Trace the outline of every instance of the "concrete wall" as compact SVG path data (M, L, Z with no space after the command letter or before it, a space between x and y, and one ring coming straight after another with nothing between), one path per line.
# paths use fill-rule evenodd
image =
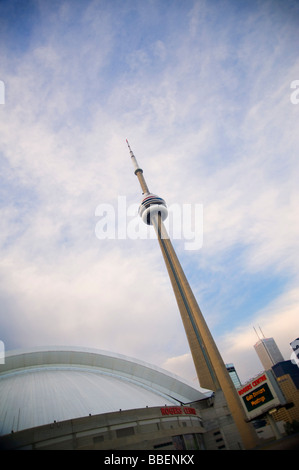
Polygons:
M121 411L60 422L14 433L0 438L0 448L10 449L97 449L110 450L149 449L172 450L181 445L186 448L189 444L190 450L203 448L202 441L202 436L205 430L199 415L162 415L160 407Z

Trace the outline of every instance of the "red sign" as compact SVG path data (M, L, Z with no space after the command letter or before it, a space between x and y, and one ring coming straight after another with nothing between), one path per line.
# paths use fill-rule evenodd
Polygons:
M167 407L161 408L161 411L162 415L196 415L196 411L195 408L187 407L181 407L176 406L172 407Z
M263 374L263 375L259 377L251 382L245 385L242 389L238 390L238 394L241 396L242 395L248 391L255 387L261 383L267 380L267 378L265 374Z

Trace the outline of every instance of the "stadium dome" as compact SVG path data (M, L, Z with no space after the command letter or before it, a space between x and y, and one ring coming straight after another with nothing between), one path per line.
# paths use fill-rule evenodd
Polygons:
M204 394L177 376L159 368L125 356L92 349L62 348L54 348L38 349L8 353L5 358L5 364L0 366L0 436L48 424L87 416L148 407L181 405L206 398Z

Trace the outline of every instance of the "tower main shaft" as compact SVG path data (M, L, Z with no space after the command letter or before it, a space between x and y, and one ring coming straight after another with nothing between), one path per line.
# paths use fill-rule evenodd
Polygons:
M145 223L153 225L155 229L179 309L189 344L199 382L202 387L216 392L222 390L233 418L238 429L245 448L253 448L256 444L256 434L251 425L245 422L246 417L240 400L219 351L209 329L178 259L163 222L167 216L166 204L164 200L150 193L144 179L143 174L128 143L135 171L139 181L143 192L146 187L146 197L142 200L139 213ZM140 173L143 179L138 178Z

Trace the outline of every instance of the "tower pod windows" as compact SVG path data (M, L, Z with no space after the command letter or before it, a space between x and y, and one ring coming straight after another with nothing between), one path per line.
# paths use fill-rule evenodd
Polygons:
M153 194L148 194L142 201L139 210L139 214L145 224L151 225L151 221L150 219L152 214L155 213L155 214L160 213L163 221L167 218L168 214L167 207L165 201L161 198Z

